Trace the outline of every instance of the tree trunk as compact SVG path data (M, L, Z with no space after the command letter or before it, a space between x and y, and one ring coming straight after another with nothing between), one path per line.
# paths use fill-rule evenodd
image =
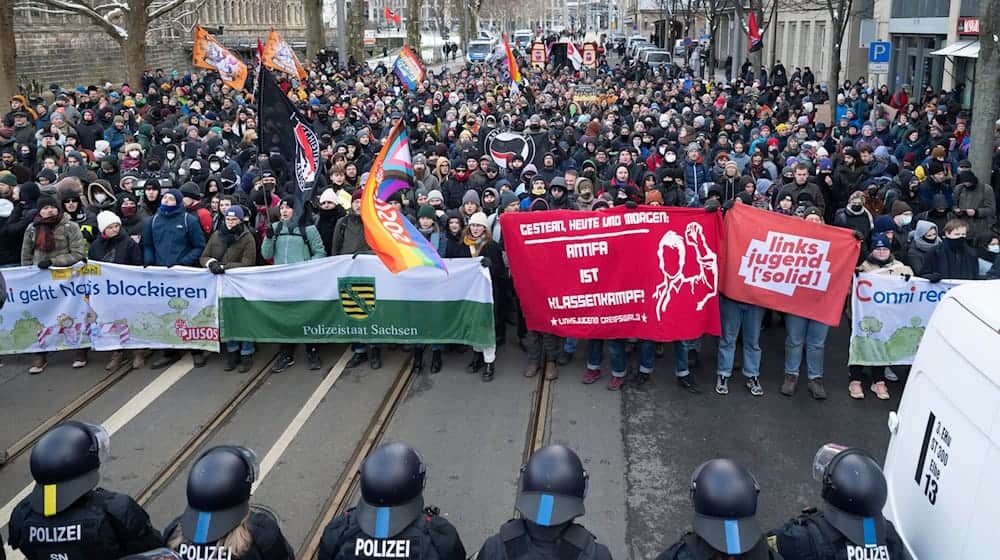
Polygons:
M469 37L467 25L466 12L467 8L465 0L453 0L453 17L457 19L458 23L458 39L462 52L466 50Z
M131 0L130 5L130 10L125 16L125 28L127 32L127 38L120 42L125 63L127 80L133 91L142 91L142 76L147 67L146 57L147 35L149 24L146 0Z
M17 94L16 57L16 47L13 28L13 21L14 13L12 1L0 2L0 100L6 100Z
M423 0L407 0L406 7L407 22L406 23L406 43L413 49L416 54L422 58L421 47L421 22L420 17Z
M322 16L323 0L303 0L304 4L304 14L306 21L306 37L307 43L306 58L311 61L321 49L325 48L326 44L325 29L325 24Z
M836 32L840 27L838 22L833 21L831 27L834 32L832 35L830 55L830 69L827 81L828 87L827 91L830 97L831 109L831 119L835 118L836 112L835 108L837 93L839 86L839 78L841 70L841 59L842 43L843 37L838 37ZM837 124L832 121L831 125Z
M348 52L355 62L359 63L363 63L365 59L364 44L364 32L366 25L367 0L353 0L350 5L350 12L348 18L347 30Z
M991 175L991 164L995 149L995 123L1000 116L1000 42L996 39L1000 32L1000 0L980 0L980 50L976 68L975 91L973 103L972 128L971 132L972 136L969 157L974 172L982 183L989 184ZM993 189L999 189L1000 185L994 184Z

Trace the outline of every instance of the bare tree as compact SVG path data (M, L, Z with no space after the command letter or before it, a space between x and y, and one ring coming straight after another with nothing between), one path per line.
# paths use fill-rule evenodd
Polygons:
M367 0L352 0L348 17L347 31L348 51L349 55L357 62L361 63L365 60L364 37L364 33L366 26Z
M1000 0L980 0L979 5L980 29L980 50L976 68L975 93L972 120L972 138L969 157L974 171L981 182L990 183L991 166L995 151L995 124L1000 116ZM1000 188L1000 185L993 184L994 189Z
M416 53L419 57L421 54L421 11L423 0L407 0L406 7L406 14L407 18L406 25L406 42Z
M9 0L0 1L0 100L6 100L17 93L16 58L16 47L13 29L13 19L14 15L13 2Z
M714 73L717 66L716 46L718 43L718 32L721 21L719 15L727 9L733 0L701 0L700 5L705 20L708 27L710 38L710 48L708 49L707 68L706 76L710 80L714 79ZM667 48L672 48L668 44Z
M822 0L830 18L830 25L832 33L830 49L830 70L828 74L828 91L830 95L835 97L840 80L839 79L842 67L841 56L845 36L851 17L855 15L854 0Z
M134 86L140 84L146 65L147 34L151 23L170 14L179 8L196 0L103 0L99 3L89 4L83 0L36 0L51 8L86 17L114 40L122 48L128 81ZM6 5L15 0L5 0Z
M307 59L312 60L318 52L326 46L325 25L322 15L323 9L323 0L303 0L304 14L306 22L306 32L307 46L306 55Z

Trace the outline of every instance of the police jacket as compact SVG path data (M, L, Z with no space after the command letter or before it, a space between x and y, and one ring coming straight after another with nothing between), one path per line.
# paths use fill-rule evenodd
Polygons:
M21 550L28 560L49 560L56 557L71 560L88 560L102 558L116 558L157 548L162 542L160 534L151 524L147 513L129 496L97 488L84 496L67 509L54 516L46 517L32 509L27 499L21 501L12 513L9 528L10 547Z
M498 533L488 538L484 543L478 555L478 559L491 560L520 560L533 559L584 560L611 560L611 555L606 546L597 542L596 537L583 527L574 523L568 523L554 527L543 527L526 523L523 519L510 520L503 525Z
M879 542L874 546L866 546L853 543L826 520L822 512L810 508L798 517L787 522L768 537L768 541L788 560L876 560L910 560L910 557L891 523L886 520L885 542Z
M388 558L407 558L425 560L465 560L466 556L465 549L455 528L446 520L438 516L433 509L428 508L401 532L387 539L376 539L369 536L362 531L352 508L333 520L324 531L318 556L319 560L367 559Z
M745 553L738 555L727 555L712 548L703 540L695 534L688 532L680 540L658 556L655 560L709 560L717 558L737 558L749 560L782 560L783 556L771 549L765 539L760 539L755 546Z
M210 559L229 560L294 560L294 551L282 533L276 519L269 512L253 509L246 523L252 538L249 548L241 554L227 546L224 538L213 543L201 544L192 543L185 535L179 544L171 544L176 537L175 532L180 531L180 517L173 520L164 531L164 540L167 546L173 549L184 560L206 560Z

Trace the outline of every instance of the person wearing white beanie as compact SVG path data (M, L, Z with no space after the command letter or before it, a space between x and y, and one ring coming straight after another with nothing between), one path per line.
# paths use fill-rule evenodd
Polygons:
M88 259L92 262L109 262L117 264L139 266L143 265L143 256L139 244L129 235L122 232L120 217L115 213L105 210L97 214L97 221L99 234L89 246ZM132 357L128 356L125 351L118 350L113 352L104 369L111 371L132 363ZM138 349L137 353L145 352Z

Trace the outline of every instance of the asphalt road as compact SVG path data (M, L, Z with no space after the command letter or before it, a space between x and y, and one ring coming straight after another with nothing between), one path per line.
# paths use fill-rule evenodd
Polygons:
M762 487L759 513L764 526L776 525L819 497L809 473L815 449L830 441L868 448L880 457L887 446L886 414L898 403L899 384L892 386L893 401L852 401L846 394L846 329L830 332L826 364L830 397L826 402L811 401L803 385L793 399L779 395L784 330L777 326L765 331L763 373L766 396L753 398L734 377L730 395L722 397L711 391L715 343L707 336L702 349L701 395L688 394L675 384L669 344L650 383L640 387L629 382L621 392L606 391L606 377L592 385L581 385L586 345L581 344L574 362L560 369L560 378L552 384L544 442L568 444L579 452L591 476L586 515L581 519L618 558L650 558L679 537L690 523L688 480L694 468L709 457L726 456L742 461L755 473ZM470 554L513 513L513 503L538 381L521 377L526 359L513 341L500 349L498 375L489 385L464 371L472 353L447 351L444 371L414 377L386 429L383 441L407 441L420 449L429 468L425 499L456 525ZM298 549L345 470L371 419L409 356L403 349L386 349L381 370L347 369L344 345L323 347L323 370L309 372L302 361L283 373L270 375L208 439L195 447L193 458L212 445L230 443L253 447L262 461L262 478L252 500L275 511L291 544ZM275 354L273 345L259 347L254 370L247 374L222 371L222 360L214 356L205 368L193 369L189 356L165 371L134 370L73 417L105 424L112 433L112 451L102 467L102 486L137 495ZM41 376L28 376L26 357L8 357L0 371L0 447L5 447L106 375L103 356L95 354L86 369L71 370L68 353L60 353ZM182 511L188 460L146 505L155 524L161 528ZM0 524L5 525L16 497L31 485L27 452L0 469Z

